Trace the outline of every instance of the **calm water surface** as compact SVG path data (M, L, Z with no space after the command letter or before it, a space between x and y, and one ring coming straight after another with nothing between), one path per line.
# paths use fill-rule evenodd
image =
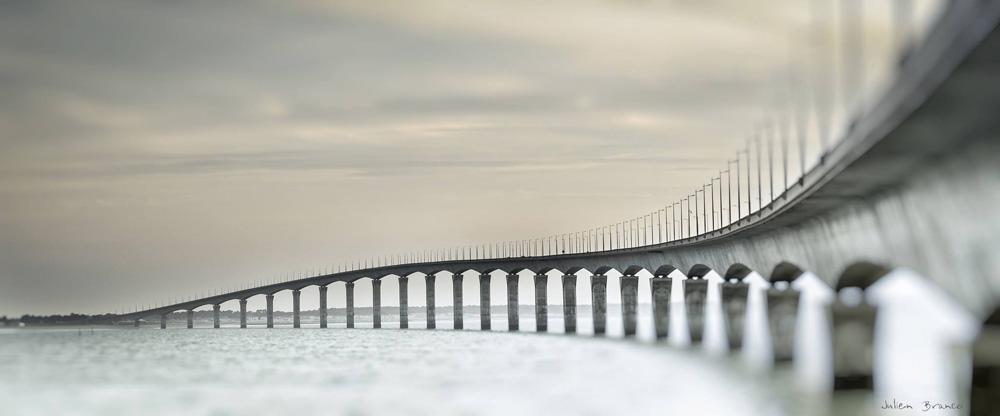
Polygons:
M695 352L636 342L573 336L442 330L302 329L221 329L118 330L76 331L17 330L0 333L0 415L274 415L305 414L363 415L562 415L734 415L773 414L760 391L724 362Z

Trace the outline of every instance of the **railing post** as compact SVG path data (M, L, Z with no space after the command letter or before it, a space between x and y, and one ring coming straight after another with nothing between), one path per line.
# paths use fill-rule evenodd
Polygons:
M292 291L293 299L293 328L300 328L300 290L296 289Z
M188 311L187 309L187 326L188 330L193 328L193 317L194 311L189 309Z
M638 287L638 276L632 275L623 275L620 280L622 317L625 336L633 336L636 334L637 320Z
M519 331L519 308L518 291L519 275L516 273L512 273L506 275L507 291L507 297L508 331Z
M669 328L671 299L673 279L665 276L656 276L650 280L652 308L655 335L658 340L669 337Z
M373 328L381 328L381 306L380 302L381 296L381 288L380 290L381 280L379 279L372 279L372 288L373 304L372 308L373 324Z
M436 276L433 274L426 274L425 279L426 307L426 319L427 323L426 325L427 329L436 329L435 284Z
M266 297L267 319L267 328L273 328L273 302L274 294L267 294Z
M400 276L398 280L399 300L399 324L401 329L405 329L408 328L408 277L404 276Z
M213 307L213 320L214 324L213 327L217 329L220 328L220 317L221 305L219 304L214 304Z
M240 309L240 328L247 329L247 299L239 299Z
M461 273L453 273L453 322L454 320L453 329L463 329L464 325L463 306L463 281L464 275Z
M591 280L593 320L594 331L595 335L606 333L607 290L607 277L604 275L592 275Z
M696 345L702 341L704 331L705 313L708 288L708 281L702 276L689 276L687 280L682 281L684 289L686 315L691 343Z
M345 291L346 305L345 309L346 321L346 328L354 328L355 326L354 317L355 319L354 302L354 282L346 282L345 287Z
M328 286L319 286L319 306L320 328L328 328Z
M548 274L536 274L534 277L535 299L535 306L536 328L536 332L547 332L548 315L547 294L547 288Z
M491 330L491 316L490 293L491 273L482 273L480 276L480 300L481 330Z
M577 329L577 316L576 293L576 286L577 276L574 274L564 274L562 277L563 301L563 312L565 333L575 333Z

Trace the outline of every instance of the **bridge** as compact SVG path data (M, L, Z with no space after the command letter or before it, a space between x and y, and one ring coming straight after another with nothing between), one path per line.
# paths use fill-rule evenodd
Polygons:
M878 306L865 300L864 292L894 269L902 267L920 273L982 320L984 327L974 352L970 412L982 416L1000 408L1000 353L991 346L1000 345L1000 216L995 208L1000 206L1000 142L997 113L1000 105L1000 34L996 28L1000 13L999 1L952 0L921 42L912 42L901 49L894 77L874 103L854 112L840 140L821 148L819 162L801 175L789 180L786 157L781 175L774 174L774 157L763 157L760 140L748 144L727 171L688 198L632 220L542 239L426 251L372 259L294 279L267 283L113 316L117 323L158 317L163 329L170 313L187 310L187 327L192 328L194 308L214 306L214 327L219 328L221 303L239 300L241 328L247 327L247 299L263 295L267 300L267 327L273 327L274 294L290 290L293 297L293 327L300 327L300 292L311 285L319 288L320 328L328 327L327 292L333 283L344 282L347 328L354 328L354 283L371 278L373 327L381 328L381 279L399 278L399 327L408 328L408 278L426 279L426 328L436 328L434 280L440 276L453 278L454 329L463 329L463 278L478 274L481 291L481 329L490 329L490 282L496 273L506 273L509 331L520 330L518 277L523 273L534 273L535 331L547 332L549 274L559 274L566 333L577 332L577 274L589 274L595 335L607 331L608 279L620 278L623 329L626 336L636 335L640 273L650 272L651 310L657 339L668 336L672 292L681 288L691 341L698 344L703 336L706 300L711 290L720 292L730 352L741 349L750 287L748 278L753 272L767 280L766 302L773 357L779 363L794 360L795 326L800 293L795 280L811 272L838 295L829 306L832 319L833 387L835 392L870 391L873 385L873 335ZM756 167L750 161L756 143ZM763 179L764 159L770 173ZM722 281L708 278L714 271Z

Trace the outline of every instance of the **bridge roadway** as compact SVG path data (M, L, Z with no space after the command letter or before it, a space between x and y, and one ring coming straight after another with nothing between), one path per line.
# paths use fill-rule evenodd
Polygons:
M267 295L270 326L273 294L286 290L293 291L295 323L298 327L299 290L312 285L320 286L322 326L326 327L326 287L335 282L347 282L349 327L353 325L353 283L364 278L373 279L375 327L380 325L380 278L400 276L401 326L406 326L406 283L409 276L421 274L431 280L444 271L461 280L464 272L477 271L485 284L492 271L512 273L528 270L539 276L551 271L561 271L568 333L574 329L576 273L584 269L594 274L591 280L593 293L603 294L608 273L613 269L621 273L626 334L634 330L636 273L644 269L652 272L654 315L659 336L669 293L666 276L676 268L686 275L685 295L691 319L703 310L704 280L698 279L712 269L737 283L723 283L722 292L727 322L740 322L747 292L741 280L751 269L773 282L794 280L805 268L837 290L853 286L863 289L894 267L906 267L930 279L981 318L990 315L1000 297L1000 177L1000 144L997 111L1000 107L1000 38L996 28L1000 13L1000 1L953 1L923 45L901 59L898 77L877 103L857 117L845 138L832 147L821 162L785 192L759 210L723 228L683 240L634 248L577 254L414 263L340 272L243 290L118 316L125 320L165 314L215 304L217 327L219 303L240 299L244 325L246 298ZM870 352L871 339L860 342L840 336L837 327L854 319L872 324L874 308L864 303L855 307L836 301L833 306L834 350L855 352L838 357L861 357ZM871 363L846 364L835 358L836 388L871 387ZM772 324L784 314L795 312L794 290L768 289L768 307ZM546 278L535 278L537 313L545 313ZM772 325L776 359L783 359L781 337L792 337ZM595 324L603 325L604 296L595 295ZM461 327L461 284L455 284L456 327ZM517 279L508 279L509 305L517 305ZM428 290L428 322L433 328L434 290ZM739 348L738 329L729 323L731 346ZM489 284L482 293L483 312L488 314ZM510 324L516 330L517 310L513 306Z

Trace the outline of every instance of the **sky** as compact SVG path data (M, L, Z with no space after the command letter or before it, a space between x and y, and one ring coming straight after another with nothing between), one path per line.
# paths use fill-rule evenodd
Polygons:
M815 62L817 37L809 37L810 11L806 2L784 1L466 1L378 2L250 1L192 2L132 1L42 2L20 0L0 2L0 315L105 312L213 290L284 273L399 252L549 236L611 224L654 211L684 197L719 174L763 116L777 111L776 86ZM879 12L866 26L869 49L884 48L890 37ZM342 305L343 294L331 293L331 306ZM388 305L396 295L383 293Z

